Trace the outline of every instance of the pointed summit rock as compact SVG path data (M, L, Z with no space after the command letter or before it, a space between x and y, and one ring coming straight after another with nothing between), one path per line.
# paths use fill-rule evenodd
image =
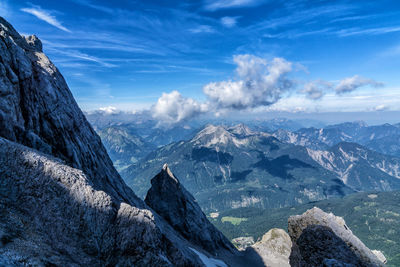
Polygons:
M174 229L182 234L189 241L201 247L205 250L213 254L220 249L224 249L230 251L235 251L234 247L229 240L210 223L192 195L188 192L170 170L167 164L164 164L161 172L154 177L151 181L152 186L146 195L145 202L168 222Z

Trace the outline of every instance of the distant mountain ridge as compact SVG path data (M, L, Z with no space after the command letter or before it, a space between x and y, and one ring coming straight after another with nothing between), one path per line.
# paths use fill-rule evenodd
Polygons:
M182 141L165 146L151 153L144 159L120 172L128 184L137 189L138 194L142 196L150 185L147 178L155 174L161 164L166 162L189 191L196 197L203 209L210 210L247 206L273 207L286 206L334 196L342 196L352 192L334 173L322 167L309 156L306 148L284 143L267 133L252 131L244 125L238 125L234 127L228 127L208 125L189 141Z
M351 142L360 144L370 149L381 153L400 157L400 131L399 124L392 125L387 123L381 125L369 126L364 122L361 121L357 122L350 122L327 126L323 128L303 128L295 131L283 130L281 129L274 132L273 135L277 138L282 141L304 146L314 149L327 149L327 148L338 144L341 142Z
M242 124L231 127L209 125L197 133L191 140L178 142L162 147L151 153L145 158L121 172L122 176L129 185L137 189L138 195L143 196L149 186L149 180L145 177L150 177L155 174L159 167L164 161L168 163L185 186L198 200L203 209L207 211L252 206L268 208L293 205L327 198L344 196L353 192L371 190L387 191L400 189L399 169L400 165L400 159L375 152L355 143L348 143L342 142L333 147L323 150L310 148L279 141L273 134L254 131Z

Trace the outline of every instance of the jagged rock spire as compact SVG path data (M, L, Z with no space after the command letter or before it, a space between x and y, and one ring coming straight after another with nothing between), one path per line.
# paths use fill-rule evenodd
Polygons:
M211 253L215 253L218 249L223 248L234 251L234 246L210 223L193 197L183 186L170 170L167 164L164 164L160 173L155 176L151 181L152 186L148 192L145 201L149 206L165 219L179 232L188 240L200 246Z
M163 166L161 173L162 175L166 176L171 179L178 184L179 184L179 182L175 177L174 175L169 168L167 163L166 162Z

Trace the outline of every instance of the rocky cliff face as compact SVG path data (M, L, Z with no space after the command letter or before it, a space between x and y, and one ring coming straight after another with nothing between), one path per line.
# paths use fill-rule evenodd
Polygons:
M188 240L200 246L211 253L217 252L221 247L229 250L234 251L234 247L225 236L224 236L210 223L193 197L180 183L165 163L161 172L154 177L151 181L152 186L148 192L145 201L147 204L172 225L174 229L181 233Z
M305 212L304 214L290 217L288 221L288 230L293 244L289 262L293 266L384 266L384 260L381 253L377 255L363 244L352 232L345 223L343 218L335 216L331 213L326 213L316 207Z
M98 136L87 121L74 99L63 77L55 66L51 62L42 51L41 41L35 36L23 37L4 19L0 18L0 136L59 158L63 160L72 167L83 170L90 178L97 189L106 191L115 198L133 203L138 206L142 205L129 188L125 185L112 165L111 161Z
M8 22L0 17L0 202L0 261L11 265L66 266L204 266L203 262L198 255L208 254L200 248L194 252L191 247L195 246L186 240L162 218L154 212L127 187L113 166L98 136L94 131L77 105L62 76L57 69L43 53L40 40L36 36L21 37Z

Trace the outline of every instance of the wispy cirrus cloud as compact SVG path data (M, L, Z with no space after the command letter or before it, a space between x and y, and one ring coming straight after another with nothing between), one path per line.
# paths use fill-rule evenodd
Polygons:
M209 11L215 11L221 9L235 8L248 7L252 7L260 5L268 1L264 0L207 0L205 3L204 9L208 10Z
M111 67L116 67L116 65L114 64L109 63L105 60L95 56L80 52L81 51L66 49L68 50L62 49L64 50L53 48L49 48L50 51L58 53L59 55L63 55L69 58L72 58L79 61L86 61L96 63L104 67L110 68Z
M351 13L351 11L354 7L347 5L331 5L327 6L316 7L291 11L287 14L267 19L249 26L248 30L258 31L270 29L279 29L281 28L286 29L285 27L297 26L301 22L303 23L312 22L320 18L336 18L344 14Z
M112 14L116 11L115 10L109 7L104 6L100 5L94 4L89 0L71 0L74 2L83 6L85 6L96 10L101 11L105 13Z
M32 7L26 8L21 8L21 11L28 13L33 15L39 19L46 22L51 25L61 30L70 33L72 32L67 28L61 24L54 15L51 14L51 11L45 10L38 6L33 5Z
M220 21L221 21L221 23L224 27L231 28L235 26L236 26L238 17L233 17L225 16L227 17L222 17Z
M391 27L386 27L366 28L355 28L343 29L335 32L340 37L344 37L360 35L378 35L385 34L389 33L400 32L400 26L389 26Z
M214 28L208 25L200 25L194 28L189 29L190 32L195 33L212 33L216 32Z

